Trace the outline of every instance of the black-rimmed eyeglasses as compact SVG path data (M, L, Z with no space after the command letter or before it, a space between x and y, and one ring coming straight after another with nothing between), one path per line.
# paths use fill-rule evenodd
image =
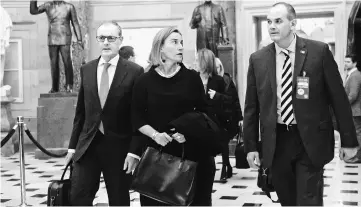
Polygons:
M114 42L119 38L121 37L118 36L97 36L96 38L98 42L104 42L106 38L108 41L109 42Z

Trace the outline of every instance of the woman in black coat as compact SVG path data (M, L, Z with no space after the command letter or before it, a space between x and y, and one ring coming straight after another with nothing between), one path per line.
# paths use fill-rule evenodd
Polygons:
M150 57L150 68L148 72L141 75L135 84L133 91L132 110L132 123L134 130L141 134L138 142L134 142L135 148L145 148L149 146L156 147L163 146L163 151L176 156L180 156L182 148L180 143L185 143L186 158L197 162L196 183L195 195L191 205L200 206L211 206L212 190L215 172L215 163L213 155L202 153L202 149L208 148L207 143L201 143L183 135L184 134L176 133L170 136L169 123L187 113L194 111L198 111L207 112L207 105L201 79L196 71L187 69L182 63L183 57L183 41L181 33L176 28L164 28L157 33L153 41ZM167 205L156 200L140 195L140 201L142 206L154 206Z
M210 107L209 112L209 116L213 121L217 123L220 128L222 132L222 157L223 163L220 180L225 180L232 176L232 168L229 161L229 156L228 149L229 137L225 125L225 119L224 106L226 102L230 97L226 95L225 86L226 88L225 82L223 78L217 74L217 67L216 60L215 56L211 50L205 48L198 51L197 56L197 68L200 74L203 84L207 102Z

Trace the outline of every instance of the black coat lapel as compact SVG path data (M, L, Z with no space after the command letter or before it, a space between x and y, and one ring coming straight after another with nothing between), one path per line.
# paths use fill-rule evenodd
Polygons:
M276 52L274 42L273 44L269 46L268 55L266 61L267 68L270 84L271 82L271 87L273 94L277 94L276 76Z
M98 92L97 75L97 70L100 58L100 56L98 59L90 63L89 68L85 68L86 71L89 70L89 79L86 84L90 86L90 89L93 95L95 103L94 101L94 103L98 105L99 108L101 108L101 105ZM84 73L86 73L85 71Z
M295 91L296 86L297 76L298 76L302 75L300 73L303 67L304 61L307 54L307 49L303 39L297 36L296 35L297 40L296 38L295 58L295 63L293 77L292 85L293 87L293 91Z
M116 94L117 94L116 91L119 86L120 86L127 75L128 74L127 70L127 64L124 60L123 58L119 57L119 58L115 72L109 91L106 102L105 103L103 108L105 108L109 99ZM121 97L121 95L118 95L118 97Z

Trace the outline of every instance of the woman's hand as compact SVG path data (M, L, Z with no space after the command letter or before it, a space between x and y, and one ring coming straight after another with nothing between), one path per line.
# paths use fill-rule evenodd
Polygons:
M208 93L210 97L210 99L213 99L216 93L217 92L211 89L209 89Z
M183 134L179 133L176 133L172 135L172 138L176 140L176 141L180 143L184 143L186 140Z
M164 146L168 144L168 143L172 141L172 137L171 137L166 133L158 133L158 135L157 133L153 139L156 143L162 146Z

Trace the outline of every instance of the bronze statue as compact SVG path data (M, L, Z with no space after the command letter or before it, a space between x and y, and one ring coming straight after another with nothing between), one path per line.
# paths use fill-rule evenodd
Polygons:
M31 0L30 5L30 12L33 16L41 13L46 12L49 21L48 38L49 55L50 57L51 65L52 87L49 93L59 92L59 78L60 74L59 67L59 53L61 54L65 69L66 85L65 87L68 93L73 91L73 69L72 62L70 54L70 48L72 36L70 25L72 23L75 34L77 38L79 44L82 45L82 39L81 32L76 13L75 7L71 4L61 0L57 0L46 2L38 7L36 0Z
M352 8L348 21L348 25L347 44L347 54L355 54L357 57L358 61L358 68L361 68L361 1L355 1Z
M207 48L213 51L213 52L218 58L218 52L217 47L220 42L221 37L221 44L227 45L229 43L227 27L225 15L222 6L212 3L212 1L205 1L204 3L196 7L193 12L192 18L190 22L190 27L193 29L197 28L197 50L204 48Z

